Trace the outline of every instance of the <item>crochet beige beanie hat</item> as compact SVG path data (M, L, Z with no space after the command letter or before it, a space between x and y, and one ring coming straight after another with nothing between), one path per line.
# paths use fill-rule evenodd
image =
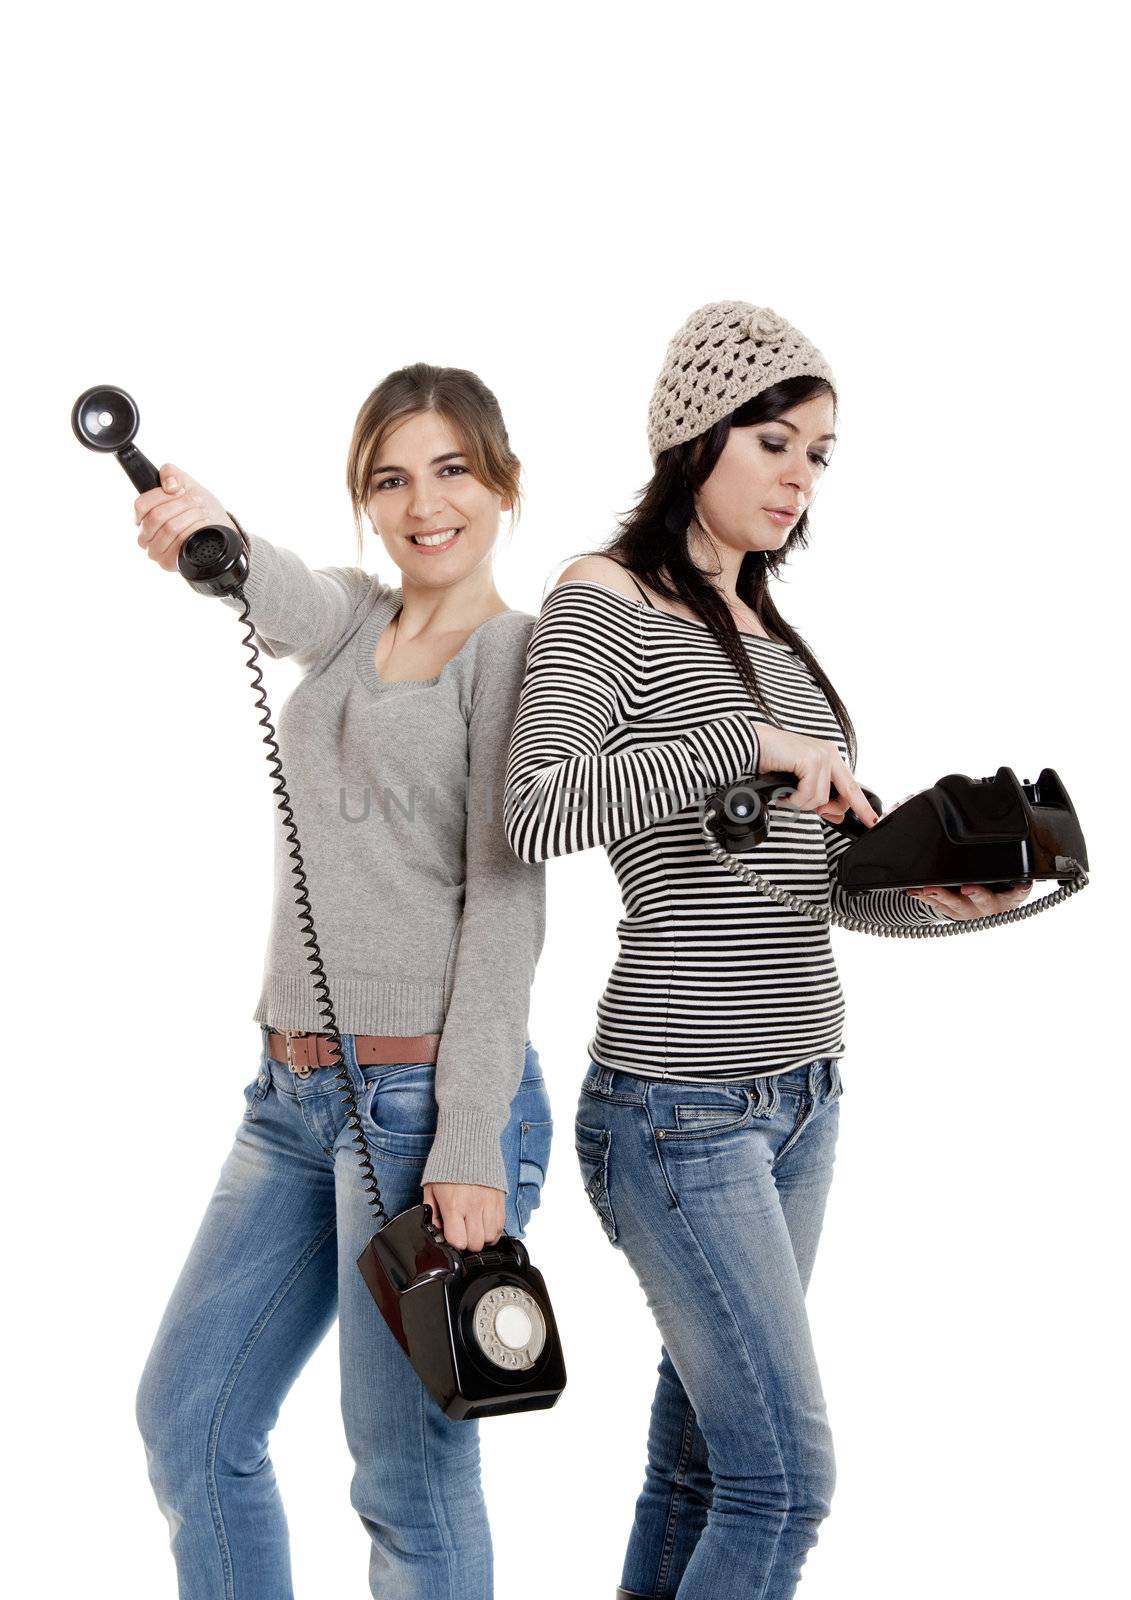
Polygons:
M672 338L649 405L648 438L653 464L664 450L701 434L760 392L783 379L804 375L820 376L835 386L832 371L819 350L776 311L740 301L710 303L694 311Z

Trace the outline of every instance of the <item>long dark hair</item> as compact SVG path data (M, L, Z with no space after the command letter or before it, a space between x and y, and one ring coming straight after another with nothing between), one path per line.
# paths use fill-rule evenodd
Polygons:
M664 598L687 605L709 628L740 675L754 701L773 725L779 725L763 699L756 675L727 603L689 556L687 538L694 511L694 496L716 466L732 427L745 427L772 420L793 407L823 392L837 396L829 383L822 378L802 376L784 380L766 389L698 437L661 452L653 474L632 511L617 519L618 533L602 550L586 552L614 558ZM855 731L848 712L808 644L780 614L769 593L768 578L777 574L795 548L807 549L807 510L793 527L784 545L776 551L748 551L741 561L736 586L737 594L770 634L790 645L821 687L846 739L850 770L855 766L857 747Z

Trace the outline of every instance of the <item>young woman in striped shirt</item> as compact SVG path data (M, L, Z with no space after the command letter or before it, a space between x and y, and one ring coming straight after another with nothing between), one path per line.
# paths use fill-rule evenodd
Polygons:
M575 1123L577 1153L588 1195L610 1241L628 1256L663 1336L645 1471L617 1596L658 1600L781 1600L792 1595L834 1490L834 1454L804 1303L832 1172L839 1110L843 1004L826 925L792 912L721 870L704 849L698 817L700 799L718 785L757 772L788 770L799 777L794 797L774 803L769 836L756 850L759 873L814 902L846 910L832 868L850 840L830 825L850 809L870 827L878 820L853 775L856 739L848 714L811 650L777 610L767 587L794 547L806 547L807 515L832 454L836 396L829 364L808 340L771 309L727 301L695 311L672 340L651 403L648 431L655 474L607 550L570 564L546 598L532 637L507 764L505 826L514 851L528 863L599 845L606 848L624 896L619 955L600 1003ZM851 900L855 913L892 923L984 915L1018 903L1025 892L995 895L973 885L962 892L881 890Z

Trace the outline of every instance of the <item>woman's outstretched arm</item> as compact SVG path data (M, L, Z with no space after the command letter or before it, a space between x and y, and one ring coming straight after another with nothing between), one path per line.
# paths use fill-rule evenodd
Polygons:
M361 604L374 590L386 587L358 567L329 567L311 570L295 553L258 535L250 535L236 522L249 560L249 573L244 590L260 647L272 658L293 657L299 665L309 666L329 652L347 631ZM234 596L223 596L224 603L239 612L241 602Z
M238 532L250 564L244 590L260 646L272 658L293 655L304 665L310 666L340 640L367 595L375 602L384 594L394 593L359 568L335 567L311 570L291 551L275 546L261 536L249 536L215 494L174 463L164 463L160 469L161 485L138 496L133 503L139 543L164 570L176 571L180 549L193 533L209 526L227 526ZM226 595L223 602L239 612L241 601Z

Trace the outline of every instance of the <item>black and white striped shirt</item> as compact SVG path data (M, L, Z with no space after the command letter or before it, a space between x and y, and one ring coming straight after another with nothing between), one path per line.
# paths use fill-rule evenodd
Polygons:
M841 1056L844 1004L827 926L784 908L729 873L707 855L698 824L699 802L714 787L757 772L759 710L707 626L626 597L596 582L566 579L547 594L530 642L506 770L504 824L514 852L530 863L603 844L615 871L623 898L619 954L598 1007L598 1023L588 1048L596 1063L650 1077L702 1082L784 1072L820 1056ZM897 888L844 897L830 870L851 840L814 813L774 803L767 840L746 853L762 876L819 905L889 923L937 921L938 914ZM741 634L764 694L782 728L835 742L846 762L848 749L825 694L791 646L753 634Z

